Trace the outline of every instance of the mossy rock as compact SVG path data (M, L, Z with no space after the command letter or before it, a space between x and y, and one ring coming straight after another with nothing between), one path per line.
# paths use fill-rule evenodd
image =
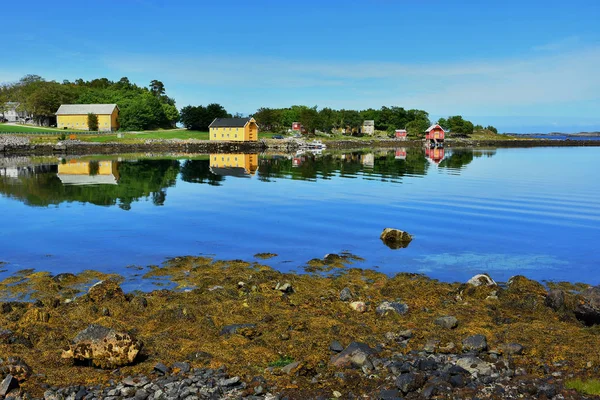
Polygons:
M385 228L382 233L380 237L384 244L392 249L406 248L412 240L414 238L409 233L397 229L389 228Z

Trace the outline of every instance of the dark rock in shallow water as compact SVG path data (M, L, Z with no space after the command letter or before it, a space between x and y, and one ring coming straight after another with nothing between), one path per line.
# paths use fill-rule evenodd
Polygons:
M383 301L376 309L376 313L381 316L387 315L389 313L394 313L400 315L405 315L408 311L408 305L399 302L395 302Z
M412 240L412 236L406 232L396 229L389 228L385 228L381 234L380 238L386 246L392 249L396 249L405 248L409 245Z
M443 316L435 319L433 323L437 325L447 329L453 329L457 327L458 325L458 319L453 316Z
M368 362L368 357L376 353L376 351L364 343L357 342L353 342L341 352L331 358L331 364L337 367L361 367Z
M473 335L465 338L462 342L463 351L467 352L471 351L480 352L487 350L487 341L485 336L480 334L476 334L478 335Z

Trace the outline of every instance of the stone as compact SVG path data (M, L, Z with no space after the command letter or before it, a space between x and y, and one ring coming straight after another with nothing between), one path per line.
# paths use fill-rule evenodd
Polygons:
M89 360L96 366L104 368L114 368L131 363L134 361L142 347L142 342L136 339L127 333L117 331L100 325L93 324L77 334L72 343L68 348L62 352L62 358L78 360Z
M291 375L298 371L298 370L300 366L300 362L296 361L295 361L281 368L281 370L284 374Z
M464 352L468 352L472 351L477 352L481 352L487 350L488 345L487 344L486 336L479 334L473 335L466 338L462 341L462 347Z
M381 316L384 316L390 313L399 315L403 315L407 313L409 308L405 303L384 301L376 309L376 313Z
M12 331L8 329L0 328L0 343L8 343L11 338L13 334L13 332Z
M336 340L335 340L330 343L329 349L334 352L339 353L343 351L344 349L344 348L340 342Z
M158 363L154 366L153 370L163 375L166 375L170 373L171 371L171 369L164 364L162 363Z
M338 354L333 356L330 361L333 366L343 368L347 367L360 368L367 363L369 357L377 352L365 343L357 342L353 342Z
M523 346L517 343L507 343L509 344L504 344L500 346L500 348L504 354L513 355L520 355L522 354L524 349Z
M32 372L31 368L19 357L11 356L4 360L0 357L0 376L5 375L11 375L19 381L23 381L27 379L31 376Z
M400 391L396 389L384 389L380 391L378 399L381 400L402 400Z
M348 301L352 299L353 295L349 288L347 287L346 287L340 291L339 297L341 301Z
M100 302L112 300L124 301L126 300L125 295L119 284L115 280L109 279L104 281L100 281L90 287L88 291L88 295L91 300L95 302Z
M406 232L397 229L389 228L385 228L380 236L380 238L386 246L392 249L396 249L405 248L409 245L413 238L411 235Z
M464 387L466 385L466 381L464 377L461 375L454 375L450 377L448 381L453 387L460 388Z
M283 284L277 283L275 290L278 290L284 293L291 294L289 293L294 293L294 291L293 286L289 283L285 283Z
M361 301L356 301L351 303L350 304L350 308L358 312L363 313L367 311L367 307L365 303Z
M191 368L189 364L185 362L176 362L172 365L172 369L175 370L175 369L179 370L181 373L185 373L184 374L189 372Z
M492 374L493 370L491 364L484 361L476 357L472 356L465 356L457 360L456 365L468 371L469 373L474 374L487 376Z
M211 353L200 351L196 351L198 352L193 352L187 355L186 359L189 361L198 363L205 364L209 363L213 356Z
M236 377L238 376L227 379L223 379L218 382L219 386L226 387L228 387L236 385L240 382L240 377Z
M6 396L8 393L14 389L18 388L19 386L18 380L15 378L10 374L8 374L0 384L0 397Z
M219 334L221 335L238 334L245 337L252 338L258 335L258 333L256 329L257 325L252 323L247 323L245 324L235 324L223 326Z
M424 378L419 374L411 373L407 373L401 375L397 378L395 383L397 388L405 394L410 393L408 392L413 392L421 388L424 382Z
M147 299L143 296L138 295L133 297L130 302L131 304L141 310L147 308L148 304L148 303Z
M545 299L545 305L551 308L556 311L564 307L565 301L565 293L561 290L556 289L549 291Z
M581 293L582 301L575 307L575 317L589 326L600 323L600 286L596 286L587 289Z
M434 320L434 324L446 329L453 329L457 327L458 325L458 321L456 317L452 316L442 316L440 317L439 317Z
M423 349L426 353L435 353L435 352L439 345L440 341L439 339L431 338L426 341L426 342Z
M495 286L497 285L495 281L490 277L486 274L477 274L467 281L467 284L474 286Z

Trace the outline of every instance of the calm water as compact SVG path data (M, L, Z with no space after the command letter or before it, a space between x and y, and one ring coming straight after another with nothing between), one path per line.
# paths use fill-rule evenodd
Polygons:
M600 284L600 203L600 178L596 175L600 148L535 148L531 149L446 150L445 154L427 154L421 149L314 155L208 155L193 157L148 158L112 157L101 159L0 159L0 206L2 217L0 236L0 278L20 269L31 268L59 273L92 269L129 274L127 266L159 264L169 257L181 255L213 255L218 258L252 260L255 253L272 252L280 255L264 262L284 271L301 271L307 260L346 250L366 260L353 265L393 274L402 271L421 272L446 281L464 281L474 274L486 271L501 282L518 273L538 280L566 280ZM384 227L395 227L412 233L415 238L407 249L390 250L378 238ZM129 289L148 288L132 277L128 283Z

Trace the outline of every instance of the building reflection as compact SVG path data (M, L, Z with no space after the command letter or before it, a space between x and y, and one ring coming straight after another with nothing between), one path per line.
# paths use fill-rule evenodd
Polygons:
M210 154L210 171L214 174L221 176L248 177L254 175L258 169L258 154Z
M427 146L425 150L425 155L427 160L432 163L439 165L442 160L444 159L445 155L445 149L442 147L431 147Z
M119 175L118 166L119 162L110 160L100 161L90 160L92 161L70 160L69 162L58 165L58 171L57 175L63 184L68 185L117 185L119 180Z
M407 152L405 148L400 148L395 150L395 159L398 160L406 160Z

